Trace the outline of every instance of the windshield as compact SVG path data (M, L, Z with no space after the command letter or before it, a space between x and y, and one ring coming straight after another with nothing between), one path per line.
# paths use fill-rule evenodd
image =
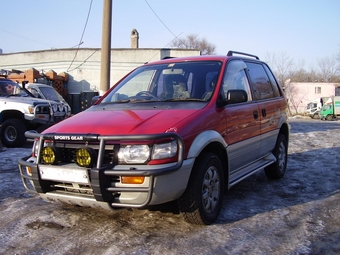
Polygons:
M221 62L215 61L203 61L199 62L186 62L166 64L162 64L147 66L143 66L137 69L133 72L112 90L102 101L102 103L121 102L140 102L163 101L208 101L211 97L213 91L215 87L218 75L220 71Z
M45 99L55 101L63 101L63 99L58 92L51 87L40 87L40 91L41 91L45 98Z
M310 103L307 105L307 109L310 109L317 108L317 104L315 103Z
M27 92L23 89L16 83L10 80L1 80L0 78L0 96L4 97L11 96L28 96Z
M331 109L331 105L324 105L322 108L322 110L326 110Z

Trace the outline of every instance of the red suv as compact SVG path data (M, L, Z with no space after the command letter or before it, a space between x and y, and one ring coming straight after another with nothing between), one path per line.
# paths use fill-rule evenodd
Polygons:
M197 224L209 224L215 221L221 210L224 189L228 189L240 181L260 170L264 170L268 178L275 179L282 178L286 171L289 130L287 119L287 103L282 90L269 67L257 57L249 54L231 51L225 56L202 56L179 58L169 58L144 65L132 71L116 84L89 109L50 127L42 133L27 132L25 136L35 139L32 155L19 160L19 166L24 185L30 191L37 192L46 200L64 201L68 203L94 207L98 206L111 209L126 207L141 208L177 200L179 208L186 221Z

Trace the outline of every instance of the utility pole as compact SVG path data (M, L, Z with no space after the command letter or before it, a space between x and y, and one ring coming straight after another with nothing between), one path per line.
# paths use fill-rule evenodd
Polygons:
M103 0L103 15L102 32L102 36L101 59L101 65L100 88L100 92L99 90L100 95L103 95L110 87L110 81L111 59L111 32L112 10L112 0Z

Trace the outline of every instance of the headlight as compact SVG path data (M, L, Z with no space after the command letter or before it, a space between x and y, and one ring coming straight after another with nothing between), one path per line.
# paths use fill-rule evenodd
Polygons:
M177 145L176 141L173 141L169 143L159 144L155 144L153 148L152 159L162 159L174 157L177 153Z
M139 164L144 163L149 159L150 154L150 150L148 145L128 145L119 149L118 158L120 162L131 163L135 163Z
M37 157L38 155L39 141L38 139L35 139L33 144L32 151L32 157Z

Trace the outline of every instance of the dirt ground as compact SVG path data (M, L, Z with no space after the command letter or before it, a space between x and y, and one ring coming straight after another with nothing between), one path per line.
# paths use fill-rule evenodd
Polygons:
M171 205L145 210L123 210L113 213L93 209L61 205L44 201L37 195L27 193L22 185L16 160L30 153L31 142L24 148L4 148L0 155L0 254L177 254L340 254L340 121L324 121L301 118L290 118L291 132L287 173L282 180L269 181L262 172L248 178L235 186L225 194L222 211L216 223L209 226L197 226L186 223Z

